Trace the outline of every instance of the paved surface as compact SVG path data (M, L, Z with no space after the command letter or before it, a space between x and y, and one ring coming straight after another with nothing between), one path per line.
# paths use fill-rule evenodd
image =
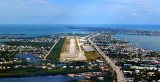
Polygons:
M76 37L77 42L79 50L79 52L82 52L82 50L80 46L80 43L78 37Z
M89 41L97 50L102 56L103 57L104 57L106 62L111 66L116 73L117 75L117 81L120 82L126 82L125 78L122 71L121 72L120 67L116 66L114 62L100 50L98 46L94 44L92 40L90 39L95 37L101 34L96 34L98 35L95 35L91 37L88 39ZM108 48L109 48L109 47L108 46Z
M45 56L43 60L46 60L47 57L55 46L57 44L60 39L60 37L53 45L49 51Z
M70 46L69 53L73 55L76 54L76 50L75 39L71 39L70 42Z
M71 38L70 41L69 47L68 48L70 49L65 52L61 53L60 61L64 62L67 61L80 61L87 60L83 52L82 52L77 38ZM76 39L77 41L77 42L79 49L80 47L79 52L76 47L77 47L76 44Z

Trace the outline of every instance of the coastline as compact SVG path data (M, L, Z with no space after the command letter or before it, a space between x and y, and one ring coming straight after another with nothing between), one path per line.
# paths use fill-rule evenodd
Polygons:
M141 44L136 48L141 48L142 49L151 51L156 52L160 52L160 46L156 44L158 44L159 43L160 45L160 42L158 42L160 38L160 36L153 36L139 35L131 35L121 34L117 34L113 37L123 40L125 40L129 41L129 43L137 44ZM151 40L147 38L153 38Z
M99 69L92 69L88 70L90 69L86 70L74 70L74 71L70 69L71 70L65 69L67 70L63 69L65 70L43 70L36 72L28 72L26 75L26 72L22 72L20 69L21 73L20 74L16 73L9 73L11 74L7 73L2 73L1 71L0 76L0 78L17 78L30 77L45 76L53 76L62 75L67 76L67 74L75 74L89 72L98 72L101 70ZM13 69L12 71L14 71ZM31 69L30 71L32 71Z
M55 76L42 76L28 77L14 78L0 78L0 81L5 82L66 82L74 80L79 81L83 79L83 77L79 76L75 77L71 77L63 75L59 75Z

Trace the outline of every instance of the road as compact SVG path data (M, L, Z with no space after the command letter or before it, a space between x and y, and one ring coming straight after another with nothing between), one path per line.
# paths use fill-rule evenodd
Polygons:
M90 39L95 37L101 34L96 34L98 35L95 35L91 37L88 39L89 41L96 49L105 60L113 69L116 73L117 75L117 82L126 82L125 78L122 71L121 72L120 67L116 66L114 62L107 56L106 57L105 53L102 52L98 46L94 44L94 42ZM109 48L109 47L108 46L108 48Z
M75 39L71 38L73 39L70 39L70 46L69 53L73 55L77 54L76 53L76 50Z
M78 37L76 37L77 42L79 50L79 52L82 52L82 50L80 46L80 43Z
M45 56L43 60L46 60L47 57L55 46L57 44L60 39L60 37L53 45L49 51Z

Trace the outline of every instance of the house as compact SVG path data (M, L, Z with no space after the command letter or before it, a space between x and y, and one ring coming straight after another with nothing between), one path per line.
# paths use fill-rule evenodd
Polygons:
M46 66L42 66L42 69L46 69L47 67Z
M104 80L104 77L96 77L100 80Z
M52 68L56 67L54 66L56 65L51 65Z
M152 76L156 73L154 72L148 72L147 75Z
M70 66L68 67L73 68L73 66Z
M76 66L75 69L80 69L80 67L78 66Z
M66 69L68 67L66 66L62 66L63 69Z

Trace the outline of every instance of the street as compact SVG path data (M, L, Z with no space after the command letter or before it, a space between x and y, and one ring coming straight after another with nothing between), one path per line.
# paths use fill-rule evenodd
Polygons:
M120 82L126 82L125 78L122 71L121 72L120 67L116 66L114 62L100 50L98 46L96 45L95 44L95 43L90 39L95 37L101 34L96 34L98 35L95 35L91 37L88 39L89 41L95 48L99 53L105 60L113 69L115 71L117 75L117 81ZM108 48L109 48L109 47L108 46Z
M60 39L60 37L53 45L49 51L45 56L43 60L46 60L47 57L50 53L54 47L58 42Z

